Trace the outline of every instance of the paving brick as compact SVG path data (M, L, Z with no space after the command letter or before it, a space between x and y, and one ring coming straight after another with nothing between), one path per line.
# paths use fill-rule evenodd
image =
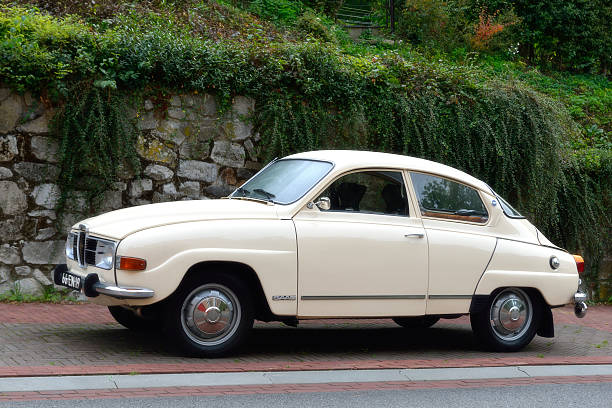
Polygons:
M248 344L234 356L217 359L195 359L178 356L167 350L160 336L129 331L116 324L105 307L88 304L64 305L42 304L0 304L0 376L157 373L268 371L348 369L459 367L558 364L612 364L612 307L601 306L591 307L585 319L576 319L570 307L554 309L556 336L553 340L538 337L520 353L500 354L481 351L471 332L468 319L443 320L430 329L408 331L397 326L390 319L332 320L314 320L302 322L297 330L278 323L256 323Z

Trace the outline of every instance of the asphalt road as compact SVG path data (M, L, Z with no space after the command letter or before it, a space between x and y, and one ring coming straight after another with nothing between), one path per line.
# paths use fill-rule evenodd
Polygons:
M609 408L612 400L612 383L599 383L595 384L553 384L510 387L489 387L460 389L407 390L305 393L293 394L268 394L234 395L211 397L193 397L89 400L53 401L37 401L0 403L0 408L44 408L120 408L170 408L219 406L226 408L263 407L267 408L275 406L304 408L309 407L348 407L352 408L365 407L445 407L450 406L454 408L471 407L528 407L549 408L570 407Z

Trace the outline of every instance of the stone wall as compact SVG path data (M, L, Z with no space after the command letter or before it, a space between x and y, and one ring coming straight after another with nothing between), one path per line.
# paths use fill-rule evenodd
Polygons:
M110 191L106 191L99 213L125 207L166 201L213 198L227 195L262 166L257 161L256 146L258 139L248 119L254 108L254 100L243 97L235 97L231 111L222 117L218 116L215 100L211 95L172 95L161 108L148 99L130 112L140 132L137 147L141 162L141 174L136 175L126 172ZM0 86L0 295L18 287L23 294L42 295L44 287L53 285L51 274L54 265L63 262L66 233L71 224L89 216L86 200L77 196L66 211L59 226L55 209L60 192L56 180L59 174L58 159L58 141L49 134L49 122L55 112L28 93L20 95Z

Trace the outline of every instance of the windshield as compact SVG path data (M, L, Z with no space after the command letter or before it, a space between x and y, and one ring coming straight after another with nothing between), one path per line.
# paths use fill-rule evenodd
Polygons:
M298 200L302 197L312 188L330 171L333 166L332 163L312 160L296 159L287 159L274 162L266 167L243 185L234 191L229 198L240 198L244 197L274 202L278 204L290 204Z

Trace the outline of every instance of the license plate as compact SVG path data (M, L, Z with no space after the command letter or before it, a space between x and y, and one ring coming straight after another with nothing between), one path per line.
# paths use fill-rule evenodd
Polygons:
M64 286L77 290L81 290L83 278L81 277L68 272L62 272L61 277L61 284Z

